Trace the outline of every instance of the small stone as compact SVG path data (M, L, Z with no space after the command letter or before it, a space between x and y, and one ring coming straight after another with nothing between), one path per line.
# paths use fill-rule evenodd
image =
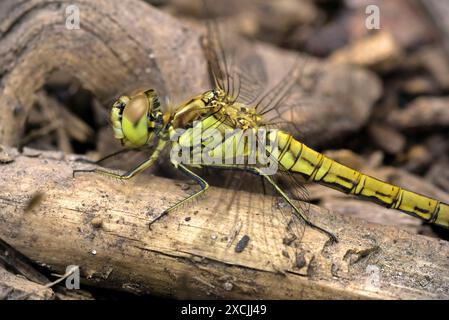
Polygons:
M229 282L225 282L223 286L226 291L231 291L233 288L233 284Z
M6 151L0 151L0 164L6 164L10 163L14 161L14 158L9 155Z
M289 235L283 238L283 244L288 246L292 244L294 240L296 240L297 236L293 234L289 234Z
M24 147L22 151L22 153L24 156L31 157L39 157L42 153L41 151L27 147Z
M397 154L401 153L404 149L406 144L406 138L400 132L389 126L384 124L373 124L368 127L368 131L371 137L378 147L390 154Z
M347 64L353 64L368 67L375 67L384 69L391 66L395 62L402 57L401 48L399 44L390 32L386 31L382 31L362 38L357 41L350 44L333 52L329 59L334 63Z
M101 228L103 222L101 217L96 217L91 220L91 222L92 226L96 228Z
M246 247L247 246L250 239L251 238L247 235L244 235L237 244L235 248L235 252L237 253L241 253Z
M296 254L296 267L299 269L303 268L306 264L306 261L305 256L303 252Z

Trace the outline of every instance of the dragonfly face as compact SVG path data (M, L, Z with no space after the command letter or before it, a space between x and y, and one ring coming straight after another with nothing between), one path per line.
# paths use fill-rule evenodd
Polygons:
M163 126L163 119L158 96L155 90L151 89L131 96L122 96L113 104L110 115L111 122L114 133L114 137L121 140L122 144L127 147L134 148L140 147L144 145L160 132Z

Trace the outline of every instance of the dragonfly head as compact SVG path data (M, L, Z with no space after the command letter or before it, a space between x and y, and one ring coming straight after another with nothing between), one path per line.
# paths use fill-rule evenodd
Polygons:
M122 96L115 101L111 109L110 118L114 133L114 137L120 140L124 146L132 148L140 147L148 143L153 137L158 135L163 126L163 119L158 96L155 90L150 89L130 96Z

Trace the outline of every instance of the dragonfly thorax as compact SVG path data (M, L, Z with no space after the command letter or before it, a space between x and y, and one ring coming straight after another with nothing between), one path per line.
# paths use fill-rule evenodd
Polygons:
M256 111L254 107L248 106L242 103L238 102L234 102L230 104L224 104L222 110L221 108L221 113L228 119L232 122L234 127L245 130L252 128L257 128L261 121L261 117Z
M256 128L261 121L261 117L253 106L249 106L245 104L240 102L236 102L234 97L227 95L224 90L220 89L216 89L209 91L213 96L209 103L216 110L228 120L232 123L235 128L243 129Z

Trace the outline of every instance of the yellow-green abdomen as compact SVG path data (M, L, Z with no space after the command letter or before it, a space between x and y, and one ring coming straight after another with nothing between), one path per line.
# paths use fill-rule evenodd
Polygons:
M278 160L283 169L303 176L306 180L319 183L349 194L369 200L390 208L396 209L425 220L445 227L449 227L449 205L436 200L382 181L364 174L339 163L310 148L296 140L290 135L280 131L277 133L279 152L279 156Z

